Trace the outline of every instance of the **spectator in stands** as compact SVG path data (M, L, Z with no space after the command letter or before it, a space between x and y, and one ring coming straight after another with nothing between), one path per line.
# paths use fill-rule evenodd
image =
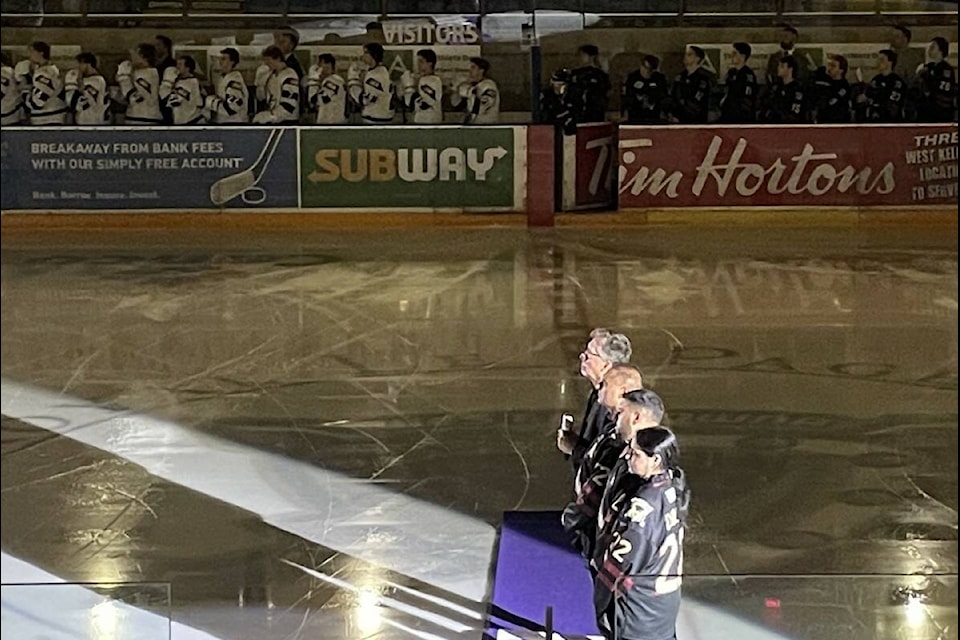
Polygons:
M626 115L627 122L631 124L643 124L647 125L662 124L664 120L664 111L669 91L668 81L665 75L659 71L660 60L656 56L646 55L642 60L640 68L630 73L624 83L621 96L621 112Z
M387 124L393 122L394 114L392 84L389 71L383 64L384 48L378 43L366 43L363 48L362 62L368 67L364 73L357 65L352 65L348 71L347 89L361 116L361 121L365 124Z
M904 105L907 93L907 88L905 83L894 71L898 61L898 56L896 52L890 49L884 49L877 54L877 69L878 73L857 97L857 108L858 120L864 122L895 123L902 122L904 118Z
M703 68L705 53L701 47L691 45L686 48L684 59L684 71L679 74L674 82L671 94L669 122L685 124L704 124L708 122L709 104L714 75Z
M423 49L418 51L416 56L417 70L416 76L407 69L401 77L402 101L405 109L413 112L413 123L424 124L438 124L443 122L442 100L443 96L443 84L435 69L438 55L431 49Z
M18 124L23 118L24 114L21 96L11 58L7 52L3 50L0 54L0 126L10 126Z
M63 89L63 82L59 70L50 60L50 45L40 40L31 44L28 50L30 69L29 80L29 94L24 102L30 125L53 125L64 124L66 120L67 108L65 103L61 96Z
M552 124L557 130L561 131L566 135L573 135L576 130L576 123L574 119L574 113L573 94L570 88L571 73L567 68L560 68L552 74L549 85L541 91L540 100L540 114L541 122L545 124Z
M575 105L574 118L577 123L602 122L606 121L606 113L610 88L610 80L608 74L600 68L598 47L591 44L579 46L578 53L582 65L571 72L570 89L573 93L573 104Z
M85 52L76 56L77 68L69 71L65 75L65 91L66 101L69 109L74 115L74 122L78 125L106 125L111 123L110 100L106 81L97 68L97 60L94 54Z
M946 59L949 53L949 43L943 37L936 37L928 44L927 57L930 61L917 71L920 84L920 97L918 112L920 122L933 123L943 123L956 121L957 82L955 70Z
M192 56L186 55L181 55L176 57L175 76L168 89L166 80L162 83L160 92L162 103L169 112L173 125L189 125L202 123L204 116L203 112L205 101L205 97L196 74L196 63ZM170 68L164 74L170 73Z
M782 124L799 124L807 122L807 112L804 89L795 76L800 66L794 56L785 56L780 61L778 68L778 81L774 85L769 97L762 121L767 123Z
M124 124L135 125L158 125L163 123L160 107L159 87L160 83L159 73L155 67L157 53L153 44L143 43L136 48L130 61L121 61L117 73L117 80L123 97L127 104Z
M850 85L846 78L846 74L848 70L848 61L844 56L837 54L828 54L825 67L818 68L811 80L811 90L813 101L813 121L817 123L848 123L852 121L852 93Z
M332 54L324 53L319 56L317 65L311 67L308 76L307 92L310 105L317 110L317 124L333 125L346 123L347 91L343 78L336 73L336 59Z
M771 86L779 82L779 63L785 56L793 56L797 62L797 72L794 78L801 82L805 81L808 74L814 65L809 56L799 54L796 50L796 44L799 38L797 29L789 25L783 25L780 34L780 51L770 56L767 67L766 76L766 83Z
M217 83L215 94L206 97L205 104L208 119L212 122L219 124L235 124L248 122L249 92L242 76L237 67L240 61L240 55L237 49L231 47L220 50L219 63L221 77Z
M258 99L266 101L266 108L258 113L254 118L255 123L297 124L299 120L299 81L295 71L287 66L284 54L278 46L272 45L264 49L262 54L265 64L269 69L269 75L264 79L262 89L258 84Z
M721 113L720 122L727 124L748 124L756 121L758 85L755 73L747 64L752 52L751 46L743 41L732 44L731 65L726 75L724 94L721 104Z
M299 79L303 77L303 70L301 65L294 52L299 42L299 34L297 30L291 27L284 27L274 32L274 45L279 47L284 57L284 61L288 68L294 71Z
M911 30L903 25L895 25L892 31L890 45L890 49L896 53L899 73L907 86L912 89L916 85L918 68L922 67L925 62L923 49L916 47L910 47L912 36Z
M165 71L169 68L173 68L177 65L174 57L172 40L164 35L160 34L155 37L154 45L157 58L156 67L161 78L163 77Z
M495 81L489 77L490 63L484 58L474 57L470 59L468 81L459 86L454 97L454 106L465 105L466 113L465 124L495 124L499 121L500 101L499 89Z

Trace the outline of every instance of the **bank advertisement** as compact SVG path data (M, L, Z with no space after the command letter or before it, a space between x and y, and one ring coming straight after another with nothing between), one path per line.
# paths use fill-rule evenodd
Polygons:
M252 208L296 208L298 204L296 128L243 127L138 129L137 128L3 128L0 160L2 167L2 210L112 210Z
M646 127L620 126L618 187L620 208L803 206L879 206L944 205L957 204L958 154L958 125L758 126Z
M342 127L322 129L302 128L300 141L302 206L308 208L438 209L447 208L493 211L522 211L524 204L524 179L526 163L525 127Z

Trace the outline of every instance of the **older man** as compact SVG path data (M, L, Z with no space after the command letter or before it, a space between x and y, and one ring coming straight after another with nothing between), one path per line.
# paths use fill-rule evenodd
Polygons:
M607 372L616 364L629 362L632 350L629 338L622 334L614 333L607 329L598 328L591 331L590 338L580 356L580 375L590 382L593 389L588 399L586 408L579 430L574 430L571 424L572 416L565 414L557 434L557 446L560 451L570 456L575 474L579 468L584 455L593 442L602 432L606 413L599 401L599 389Z

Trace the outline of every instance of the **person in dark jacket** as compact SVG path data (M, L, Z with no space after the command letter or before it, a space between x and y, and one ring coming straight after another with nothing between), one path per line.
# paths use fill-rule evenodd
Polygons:
M752 52L751 46L744 42L733 43L733 50L731 56L731 66L726 75L724 94L721 104L721 111L720 122L727 124L748 124L756 121L758 85L756 74L747 64Z
M817 123L828 123L839 124L852 122L853 117L852 89L846 77L848 69L848 61L844 56L836 54L827 55L827 61L825 66L818 69L811 80L813 104L813 120Z
M573 102L573 93L570 89L570 81L571 75L569 70L563 68L558 70L551 76L550 85L541 91L540 100L540 112L541 122L545 124L552 124L566 135L571 135L576 132L575 109Z
M605 122L610 86L609 75L601 69L599 63L599 49L594 45L588 44L580 47L578 51L582 65L571 72L571 88L573 92L573 99L576 106L574 116L576 123Z
M665 75L659 71L660 60L656 56L646 55L642 60L640 68L630 73L623 84L621 96L621 111L629 124L643 124L647 125L660 124L664 123L664 112L669 91L668 81Z
M919 121L929 123L943 123L956 121L957 83L955 69L948 63L949 44L945 38L937 37L930 42L927 51L927 57L931 60L923 66L918 73L920 85L920 98L918 108Z
M778 69L778 76L779 82L775 84L769 98L761 121L765 123L778 124L800 124L808 122L804 88L795 76L798 66L796 59L791 56L785 56L780 62Z
M904 118L904 108L908 92L906 83L894 70L898 61L898 54L891 49L884 49L877 54L877 68L878 72L871 81L857 97L857 108L858 120L863 122L894 123L902 122Z
M670 112L669 122L673 123L690 124L704 124L708 122L709 104L714 75L703 68L705 53L702 48L692 45L687 47L684 57L684 71L679 74L675 80L671 91Z

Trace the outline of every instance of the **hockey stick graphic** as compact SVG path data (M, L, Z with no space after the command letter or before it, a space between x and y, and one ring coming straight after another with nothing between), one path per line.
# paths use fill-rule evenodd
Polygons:
M210 189L210 198L212 203L219 206L225 204L238 196L242 196L242 200L248 204L261 204L266 198L266 191L257 186L273 156L280 141L285 131L284 129L274 129L270 133L266 142L258 158L252 166L238 173L222 178L213 184Z

